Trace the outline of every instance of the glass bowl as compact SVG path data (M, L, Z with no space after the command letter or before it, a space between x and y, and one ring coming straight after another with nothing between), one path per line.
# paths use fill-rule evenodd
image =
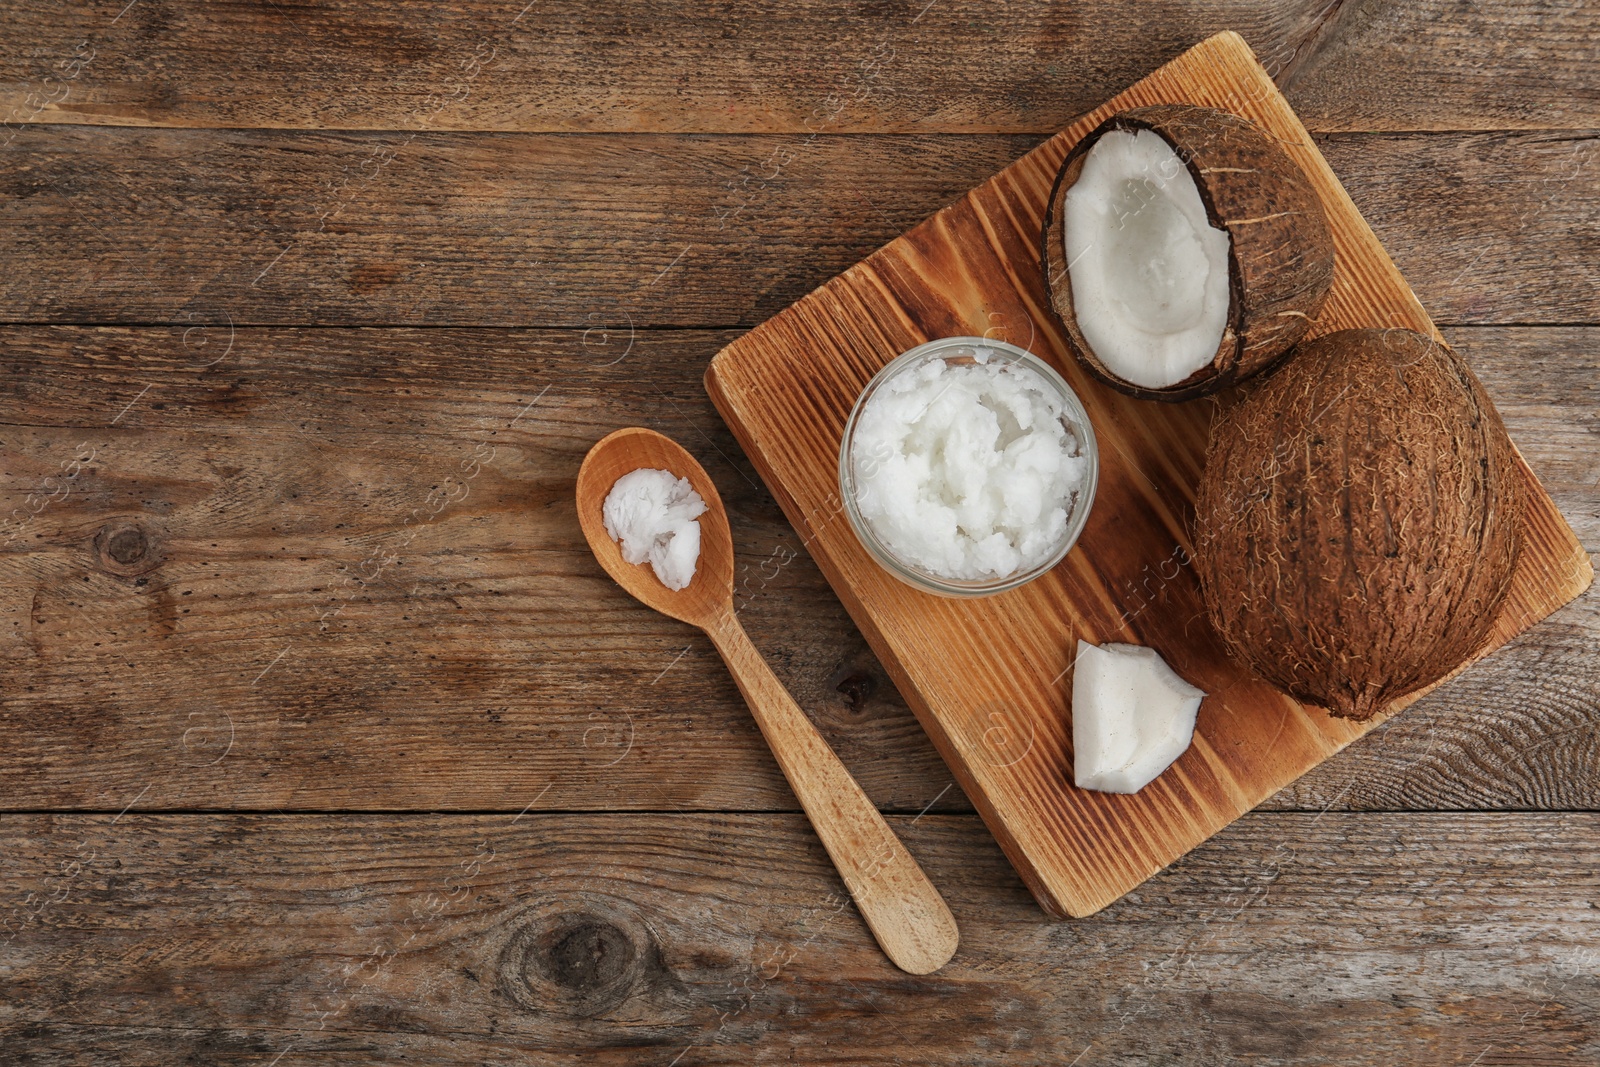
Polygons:
M1097 486L1099 459L1094 430L1081 401L1057 371L1033 354L1009 343L977 337L952 337L927 342L904 353L883 367L866 386L852 409L841 442L838 469L841 501L857 538L878 563L903 582L924 591L948 597L974 597L990 595L1020 587L1052 569L1072 549L1087 521ZM989 362L1004 365L1016 363L1033 371L1062 399L1062 422L1079 445L1079 453L1087 459L1084 482L1072 500L1063 534L1043 563L1001 577L969 580L939 576L900 558L881 540L858 509L855 471L850 456L861 413L875 392L888 381L936 359L953 364L974 364L979 350L987 350Z

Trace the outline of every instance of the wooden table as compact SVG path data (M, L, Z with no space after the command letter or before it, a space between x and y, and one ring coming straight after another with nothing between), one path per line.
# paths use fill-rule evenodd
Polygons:
M462 0L428 5L11 1L0 12L0 556L0 1062L36 1064L1148 1064L1580 1064L1600 1060L1600 595L1595 590L1090 920L1048 922L1013 874L711 407L699 379L714 351L1211 31L1235 27L1252 42L1430 312L1484 380L1518 443L1592 554L1600 542L1600 3L1209 0L1162 5L789 2L766 7ZM584 547L570 500L579 459L600 435L628 423L658 427L697 453L727 501L739 555L741 617L784 680L943 890L963 928L962 951L942 972L918 979L893 970L872 942L705 639L636 605L606 580Z

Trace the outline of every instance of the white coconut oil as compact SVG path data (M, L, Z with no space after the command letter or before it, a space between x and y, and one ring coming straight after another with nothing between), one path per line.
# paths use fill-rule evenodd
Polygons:
M1032 367L977 345L970 360L934 358L910 366L879 384L858 412L850 446L856 512L883 548L903 563L939 578L967 581L998 580L1044 565L1061 547L1091 460L1068 422L1062 393Z
M619 477L604 500L602 515L607 534L618 543L624 560L632 565L649 562L658 580L674 591L686 588L694 577L700 550L700 528L698 519L708 508L689 482L665 470L641 468Z

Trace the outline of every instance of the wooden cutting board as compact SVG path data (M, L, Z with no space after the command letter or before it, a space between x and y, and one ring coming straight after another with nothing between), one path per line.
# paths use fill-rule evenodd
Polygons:
M1054 176L1073 143L1116 110L1157 103L1196 103L1241 113L1276 136L1319 188L1333 232L1338 259L1332 293L1311 334L1352 327L1397 326L1439 334L1293 112L1241 38L1232 32L1210 37L1033 151L984 184L718 353L705 375L711 397L983 818L1044 909L1055 916L1087 916L1108 904L1416 698L1399 701L1372 723L1352 724L1296 703L1228 659L1205 618L1190 554L1189 526L1213 401L1172 405L1129 399L1096 383L1076 366L1048 309L1038 261L1039 229ZM857 541L839 502L836 470L843 427L857 395L881 366L914 344L951 335L981 335L1025 346L1061 371L1090 412L1101 451L1100 483L1088 525L1075 549L1047 576L1019 589L988 598L953 601L912 590L878 566ZM1168 771L1136 796L1083 792L1071 784L1070 665L1079 637L1091 642L1120 641L1152 646L1185 678L1208 691L1192 746ZM1518 457L1531 492L1526 544L1511 592L1481 657L1579 595L1593 579L1589 560L1546 492Z

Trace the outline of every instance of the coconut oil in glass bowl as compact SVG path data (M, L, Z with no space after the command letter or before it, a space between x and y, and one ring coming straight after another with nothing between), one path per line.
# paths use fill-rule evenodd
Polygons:
M1052 367L1029 352L1008 343L976 337L956 337L927 342L894 359L873 378L856 403L845 428L839 459L840 498L858 539L881 565L907 584L942 596L986 596L1018 587L1049 571L1069 552L1087 521L1097 482L1098 454L1092 426L1078 397Z

